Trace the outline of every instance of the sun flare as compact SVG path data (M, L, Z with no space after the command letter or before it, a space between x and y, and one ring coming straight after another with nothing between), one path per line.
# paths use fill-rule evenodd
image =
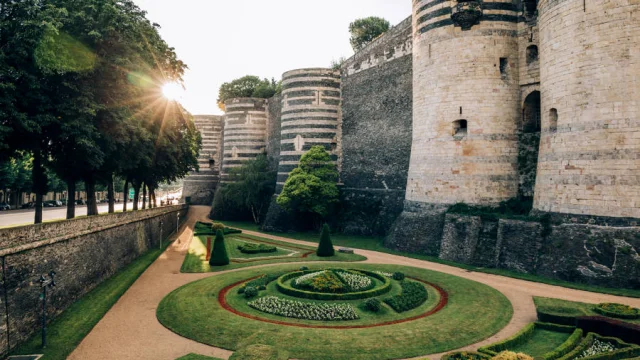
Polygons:
M166 83L162 88L163 95L168 99L171 100L179 100L183 98L184 94L184 89L181 84L173 83Z

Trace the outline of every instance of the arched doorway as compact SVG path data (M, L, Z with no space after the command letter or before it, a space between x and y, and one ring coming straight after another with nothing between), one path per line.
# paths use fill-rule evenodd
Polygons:
M532 91L525 99L523 104L521 124L521 131L519 135L518 154L519 188L519 197L527 199L533 199L537 171L537 167L540 141L541 125L541 100L539 91Z

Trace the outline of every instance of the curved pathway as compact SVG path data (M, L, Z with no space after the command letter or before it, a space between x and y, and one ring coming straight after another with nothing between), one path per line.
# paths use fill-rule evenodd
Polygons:
M193 234L193 226L197 220L206 220L210 207L192 206L186 220L176 241L151 265L85 338L68 359L75 360L141 359L158 360L173 360L190 352L226 359L233 352L198 343L175 334L161 325L157 320L155 315L158 304L170 292L183 285L199 279L225 273L185 274L179 272ZM508 325L495 335L479 343L465 347L464 350L474 350L481 346L506 338L514 334L527 324L537 319L532 296L540 296L591 303L610 302L624 303L636 307L640 307L640 299L636 299L581 291L489 274L472 272L462 269L435 263L372 251L357 250L358 254L364 255L369 259L363 263L394 264L410 266L432 270L454 275L486 284L502 292L511 302L514 308L514 314ZM271 239L304 245L309 243L245 230L244 233ZM441 353L427 356L432 359L440 359ZM247 270L244 268L230 271Z

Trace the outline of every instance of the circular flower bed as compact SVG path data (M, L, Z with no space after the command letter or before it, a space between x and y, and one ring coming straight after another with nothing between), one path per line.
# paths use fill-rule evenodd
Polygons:
M605 316L617 318L628 319L640 319L640 310L627 305L622 304L610 303L602 303L595 306L594 311L595 311Z
M364 299L379 296L388 293L391 289L392 280L380 274L363 270L358 271L341 269L325 269L318 271L311 270L293 272L281 276L276 283L279 292L285 295L299 298L317 300L351 300Z

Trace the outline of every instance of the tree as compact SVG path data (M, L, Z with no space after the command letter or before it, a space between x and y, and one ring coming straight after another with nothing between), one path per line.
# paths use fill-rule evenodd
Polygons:
M324 223L322 230L320 241L316 252L317 256L322 257L330 257L335 255L335 250L333 246L332 242L330 238L330 230L328 225Z
M265 154L261 154L255 159L244 163L241 167L235 168L230 171L229 178L230 183L224 186L223 190L225 199L233 206L239 208L248 210L256 224L260 223L270 203L270 200L275 190L276 172L269 169L269 162Z
M319 218L324 219L330 212L334 204L338 202L339 192L337 187L338 173L335 163L332 161L331 156L322 146L314 146L306 153L302 157L298 166L290 174L281 193L277 199L277 203L285 209L292 212L312 214L316 223Z
M225 243L224 239L223 230L217 230L209 263L212 266L224 266L229 264L230 262Z
M369 17L367 18L357 19L349 25L349 30L351 34L350 42L352 47L356 52L360 50L372 41L374 40L382 34L389 30L390 24L387 20L377 17Z
M219 108L224 111L224 105L225 101L235 98L248 98L252 97L257 98L270 98L281 91L281 84L273 79L270 81L266 78L261 80L259 77L249 75L234 80L230 82L222 84L219 91L219 95L217 100Z

